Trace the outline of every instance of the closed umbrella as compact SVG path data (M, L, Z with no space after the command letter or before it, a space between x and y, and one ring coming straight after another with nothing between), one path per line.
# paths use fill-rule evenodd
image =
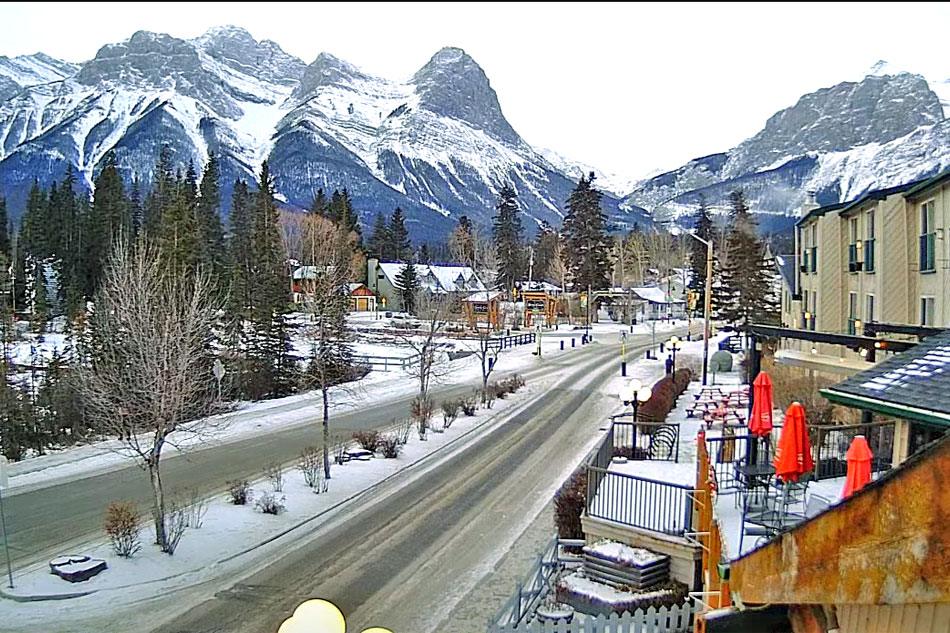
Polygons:
M855 435L846 454L847 464L847 471L845 484L842 497L847 498L870 482L871 478L871 460L873 455L866 440L863 435Z
M776 475L784 481L798 481L799 477L813 468L813 462L804 409L800 403L794 402L788 407L776 452L774 463Z
M749 420L748 428L750 435L757 437L766 437L771 433L772 427L773 394L772 382L768 374L763 371L758 374L753 383L753 406ZM758 463L758 439L751 439L749 459L750 463ZM766 464L768 459L767 454L765 458Z

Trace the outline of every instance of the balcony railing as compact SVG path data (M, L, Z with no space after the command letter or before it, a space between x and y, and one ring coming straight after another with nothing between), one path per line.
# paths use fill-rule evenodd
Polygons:
M691 528L692 510L692 487L625 474L590 465L587 471L587 516L608 520L638 528L670 535L681 536Z

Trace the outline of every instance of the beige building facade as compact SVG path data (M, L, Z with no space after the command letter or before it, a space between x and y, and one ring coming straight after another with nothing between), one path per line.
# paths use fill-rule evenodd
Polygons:
M795 290L790 312L783 306L783 320L788 319L790 327L831 333L864 335L864 323L875 322L950 327L950 176L950 170L932 178L870 192L855 200L821 207L807 202L796 226ZM843 365L864 358L844 346L787 341L787 349L836 360Z

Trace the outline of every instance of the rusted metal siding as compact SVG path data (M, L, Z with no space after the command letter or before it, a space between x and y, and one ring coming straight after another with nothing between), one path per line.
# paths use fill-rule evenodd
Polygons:
M746 604L855 604L950 603L950 442L948 437L933 448L884 479L861 490L851 498L732 563L731 590Z
M907 604L903 605L841 605L836 608L839 633L950 633L950 604Z

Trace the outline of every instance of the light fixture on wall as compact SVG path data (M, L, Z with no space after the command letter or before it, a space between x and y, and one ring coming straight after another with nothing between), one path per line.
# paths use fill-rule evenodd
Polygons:
M804 318L807 320L811 320L812 316L810 312L808 311L807 310L804 314Z
M857 329L861 329L863 325L862 321L860 319L856 319L854 323L855 328Z
M810 351L813 355L817 355L818 351L816 347L813 346Z
M867 356L868 352L867 348L862 347L859 351L859 355L863 358Z

